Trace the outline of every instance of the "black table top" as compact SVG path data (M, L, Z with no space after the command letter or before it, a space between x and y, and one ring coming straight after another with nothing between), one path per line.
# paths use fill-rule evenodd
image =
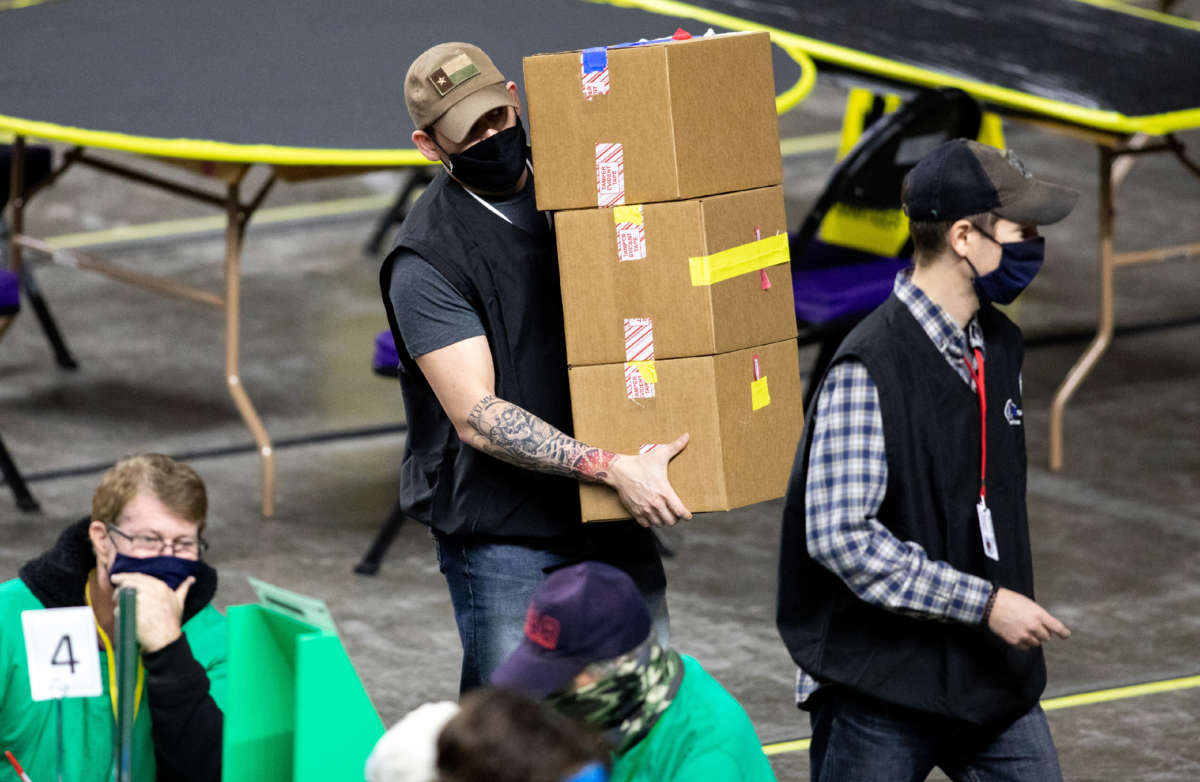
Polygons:
M907 85L960 87L994 105L1114 132L1163 132L1200 126L1200 25L1139 11L1122 11L1115 0L699 0L668 4L658 0L532 0L507 4L478 0L449 0L439 3L386 0L207 0L195 4L154 0L23 0L33 5L0 5L0 129L80 144L199 159L327 165L378 165L423 162L408 140L412 128L401 97L404 72L414 55L440 40L468 40L485 48L508 77L520 84L522 56L667 35L680 25L697 34L712 23L718 30L772 28L777 41L809 53L820 66ZM776 50L776 90L785 90L800 74L794 60Z
M989 102L1098 129L1122 132L1163 132L1200 126L1200 24L1146 11L1109 0L739 0L691 0L697 16L712 19L726 14L781 32L776 41L792 41L821 64L832 64L843 70L921 86L958 86Z
M411 123L403 104L403 78L410 61L427 47L445 40L465 40L482 46L510 79L522 84L521 58L532 53L565 50L670 35L679 25L698 35L707 26L688 19L581 0L401 2L397 0L216 0L177 2L146 0L32 0L38 4L0 10L0 129L80 144L199 159L305 164L364 165L425 161L411 147ZM781 91L797 78L801 70L780 50L774 57Z

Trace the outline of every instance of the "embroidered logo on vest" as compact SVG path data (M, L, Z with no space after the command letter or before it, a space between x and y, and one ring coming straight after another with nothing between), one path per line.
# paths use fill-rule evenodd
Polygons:
M1022 426L1023 412L1010 397L1005 403L1004 412L1005 420L1012 426Z
M560 622L552 616L541 614L532 605L527 614L524 629L525 635L532 641L549 650L556 649L560 631Z

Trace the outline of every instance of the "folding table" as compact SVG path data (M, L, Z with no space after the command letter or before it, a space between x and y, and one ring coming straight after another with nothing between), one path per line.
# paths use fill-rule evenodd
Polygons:
M28 251L167 296L184 299L224 313L226 386L261 455L263 514L274 513L275 463L271 440L239 375L240 269L245 228L276 182L359 173L378 168L429 164L410 144L411 123L403 103L403 78L409 63L422 50L449 38L480 44L509 78L521 83L521 58L528 54L668 35L688 19L574 0L540 0L535 4L505 4L476 0L440 4L398 3L391 0L254 0L209 0L199 3L164 3L153 0L26 0L0 4L0 131L15 134L11 218L11 265L18 271ZM25 214L31 197L77 165L131 180L223 210L227 219L222 291L200 290L163 277L120 267L89 252L63 250L25 232ZM36 192L24 189L20 153L31 136L70 145L58 166ZM176 165L205 178L211 187L201 188L166 175L149 160ZM244 192L248 172L257 165L269 168L269 176L251 192Z

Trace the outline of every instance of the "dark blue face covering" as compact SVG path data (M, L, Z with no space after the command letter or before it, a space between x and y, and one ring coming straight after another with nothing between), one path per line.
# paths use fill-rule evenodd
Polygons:
M1001 243L986 232L977 228L981 234L1000 246L1002 253L999 267L988 274L980 276L971 262L966 259L975 275L973 283L977 295L981 301L989 301L999 304L1009 304L1026 288L1038 273L1044 260L1045 242L1044 237L1015 242Z
M131 557L118 552L110 570L110 575L127 572L144 574L157 578L165 583L173 590L178 588L188 576L197 575L202 567L202 561L169 556L159 556L143 558Z

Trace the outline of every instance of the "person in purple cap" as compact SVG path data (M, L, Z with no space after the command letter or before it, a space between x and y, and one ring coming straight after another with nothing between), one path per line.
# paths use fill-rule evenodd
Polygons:
M796 701L812 717L811 779L920 780L938 766L954 780L1062 780L1057 755L1039 700L1046 681L1042 645L1052 637L1068 638L1069 630L1035 601L1025 497L1026 459L1021 396L1022 334L993 304L1011 303L1039 271L1046 246L1036 228L1065 218L1077 200L1076 192L1033 178L1012 154L959 138L936 147L908 173L901 193L915 248L915 267L898 273L892 296L851 332L837 351L808 416L785 501L777 615L778 628L798 668Z
M491 676L493 685L516 689L546 701L560 712L604 733L613 749L612 782L658 782L708 780L755 782L775 779L751 721L739 703L692 658L660 645L652 634L649 612L633 581L622 571L600 562L584 562L552 572L535 593L527 612L523 642Z

